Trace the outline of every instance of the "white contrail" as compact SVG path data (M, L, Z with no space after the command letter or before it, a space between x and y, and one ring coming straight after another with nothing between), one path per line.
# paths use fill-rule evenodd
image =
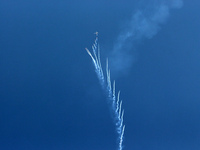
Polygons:
M122 110L122 102L120 99L120 90L117 95L117 99L116 100L115 89L115 81L113 82L113 86L111 85L110 72L108 65L108 60L107 58L106 65L106 83L105 81L103 71L101 64L100 57L100 50L98 42L98 37L96 37L95 41L92 47L93 53L93 54L86 48L87 53L88 53L91 58L95 68L95 71L102 87L103 89L106 93L106 95L109 101L109 104L111 104L111 107L114 118L116 128L118 135L118 150L122 150L123 146L123 142L125 126L123 122L124 110Z

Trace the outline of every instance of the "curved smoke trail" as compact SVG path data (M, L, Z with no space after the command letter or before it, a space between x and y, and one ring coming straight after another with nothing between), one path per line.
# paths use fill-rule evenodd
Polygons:
M88 53L91 58L95 68L95 71L102 87L103 89L106 93L108 99L111 104L111 107L114 118L116 128L118 136L118 150L122 150L123 146L123 141L125 126L123 123L123 120L124 110L122 110L122 102L120 99L120 90L118 93L116 98L115 89L115 80L111 86L110 71L108 65L108 60L107 58L106 65L106 82L105 80L101 64L100 55L100 50L98 42L98 37L96 37L95 41L92 47L93 53L93 54L86 48L87 53Z

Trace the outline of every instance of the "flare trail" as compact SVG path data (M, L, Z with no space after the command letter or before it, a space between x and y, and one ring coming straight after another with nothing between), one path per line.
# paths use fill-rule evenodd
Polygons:
M95 68L95 71L102 87L105 92L110 104L114 118L114 120L118 136L118 150L122 150L123 146L123 141L125 126L123 122L124 110L122 110L122 100L120 100L120 90L118 93L116 98L115 87L115 81L113 81L113 85L112 85L110 77L110 70L108 66L108 60L107 58L106 65L106 82L105 80L103 70L101 65L100 54L100 50L98 42L98 36L96 36L96 38L92 48L93 53L92 53L86 48L87 53L88 53L91 58Z

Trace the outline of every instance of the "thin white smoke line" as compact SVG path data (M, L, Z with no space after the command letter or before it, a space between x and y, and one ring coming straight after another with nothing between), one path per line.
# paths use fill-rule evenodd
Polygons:
M99 48L98 53L98 60L101 73L103 74L103 72L101 64L100 53L100 48L98 44L98 50Z
M122 150L123 144L122 146L124 133L125 128L125 124L122 129L122 132L120 137L119 146L119 150Z
M120 95L120 90L118 93L117 99L117 103L116 106L117 104L116 112L118 112L119 108L119 101L120 97L119 99Z
M107 94L108 99L112 102L111 109L112 109L115 120L116 129L118 134L119 145L118 146L118 150L122 150L123 146L123 139L124 135L125 125L123 125L123 122L124 110L122 110L122 101L120 101L120 90L117 95L117 99L116 100L115 85L115 81L113 81L113 86L111 86L110 71L109 67L108 66L108 58L106 61L106 73L107 81L105 84L104 77L104 76L101 64L100 55L100 49L98 43L98 37L96 37L95 41L92 47L93 52L93 56L91 53L86 47L86 50L87 52L91 58L93 63L95 67L95 71L97 74L97 76L102 86L103 90L105 90Z
M113 82L113 99L115 99L115 79Z
M119 109L118 116L118 117L120 121L121 111L122 101L120 101Z
M92 46L94 56L96 61L98 65L98 68L100 66L98 60L96 53L96 46L94 46L96 45Z
M87 52L90 56L91 57L93 62L95 66L95 68L97 68L96 65L97 66L96 62L89 50L86 48L85 48Z

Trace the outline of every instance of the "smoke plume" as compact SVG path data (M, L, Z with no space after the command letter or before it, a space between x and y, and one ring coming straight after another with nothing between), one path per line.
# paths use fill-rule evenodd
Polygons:
M176 9L181 8L183 4L182 0L151 0L144 5L142 9L137 10L132 16L131 18L120 33L114 46L112 53L111 62L111 66L113 70L114 71L118 73L123 72L125 72L130 68L136 57L131 54L134 49L133 46L136 42L137 43L143 39L150 39L157 34L160 29L161 29L161 25L165 23L169 17L171 8L172 9Z

